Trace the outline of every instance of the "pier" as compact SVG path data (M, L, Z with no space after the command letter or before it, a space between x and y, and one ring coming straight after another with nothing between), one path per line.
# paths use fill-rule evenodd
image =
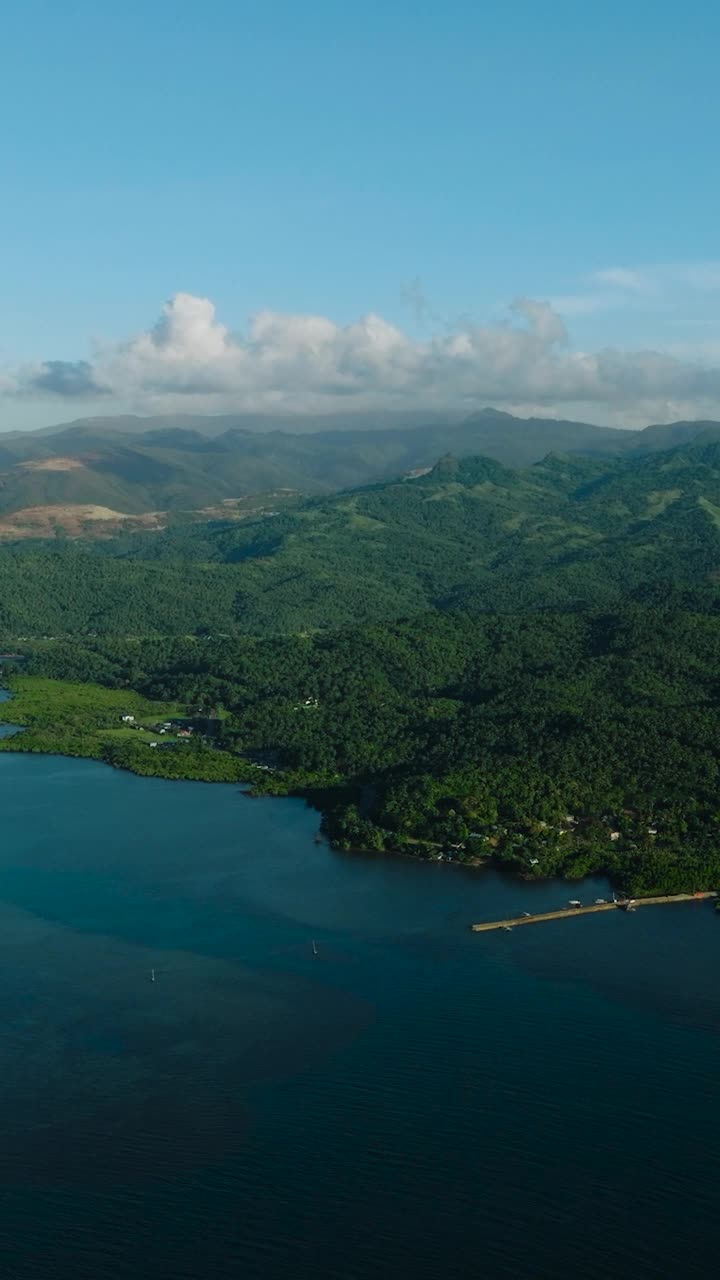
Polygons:
M503 929L507 930L524 925L576 917L600 912L620 910L627 911L643 906L712 899L716 899L719 895L715 890L702 892L655 896L633 899L613 900L605 902L596 902L586 906L567 906L557 910L533 914L526 914L509 919L471 924L470 928L474 932L483 932Z

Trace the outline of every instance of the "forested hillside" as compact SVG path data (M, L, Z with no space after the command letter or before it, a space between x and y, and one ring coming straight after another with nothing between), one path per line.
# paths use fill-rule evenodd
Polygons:
M720 443L695 444L670 451L615 460L550 457L523 471L509 470L494 460L443 458L427 475L299 503L273 516L262 515L239 522L179 523L160 533L130 535L100 543L13 544L0 549L0 635L5 637L76 634L270 634L328 629L415 614L430 608L494 612L615 607L628 593L641 594L657 582L710 588L720 567Z

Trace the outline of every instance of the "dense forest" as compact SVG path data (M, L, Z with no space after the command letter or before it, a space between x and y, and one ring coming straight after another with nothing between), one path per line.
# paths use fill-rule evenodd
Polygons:
M7 548L0 558L4 644L24 654L16 708L25 732L3 748L90 754L143 773L250 781L256 792L303 794L322 810L325 830L340 847L360 846L473 863L489 860L529 876L604 871L630 892L702 889L720 884L720 445L705 442L634 460L548 459L522 473L487 459L443 460L426 476L307 502L269 519L187 526L101 545ZM163 715L186 715L193 736L150 742ZM121 729L120 711L133 705L144 724Z

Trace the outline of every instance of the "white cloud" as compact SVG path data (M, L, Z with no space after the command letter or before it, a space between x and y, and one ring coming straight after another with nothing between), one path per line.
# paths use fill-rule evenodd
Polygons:
M215 413L246 409L329 410L340 407L478 407L491 403L514 410L634 423L671 417L720 415L720 363L654 351L574 350L557 306L525 297L512 303L505 324L480 325L467 322L453 331L415 339L373 313L345 326L324 317L261 311L251 318L245 334L233 334L217 319L212 301L180 292L166 303L155 326L123 343L98 349L92 362L52 360L10 371L0 381L0 396L82 402L83 397L146 412L189 410ZM602 273L604 284L637 290L640 272L614 268ZM701 279L713 278L708 268Z
M628 292L647 294L656 294L682 289L712 292L720 290L720 262L714 261L691 263L677 263L661 264L631 268L615 267L594 272L591 279L602 285Z
M565 318L583 317L594 315L617 308L620 302L617 294L609 292L595 292L582 294L557 295L550 298L550 302L554 310Z
M601 270L593 273L592 279L600 285L629 292L644 292L648 284L648 272L644 270L634 270L618 267L614 267Z
M585 288L580 292L552 297L552 304L562 316L570 318L596 315L603 312L626 311L657 316L671 312L677 317L683 312L696 318L720 290L720 261L705 261L693 263L673 263L631 267L615 266L592 272L584 281Z

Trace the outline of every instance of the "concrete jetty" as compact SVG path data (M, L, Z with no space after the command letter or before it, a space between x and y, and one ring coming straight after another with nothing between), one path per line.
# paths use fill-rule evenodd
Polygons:
M483 932L504 929L511 929L519 926L554 920L564 919L606 911L627 910L642 906L712 899L716 899L719 894L715 891L654 896L634 899L626 899L592 903L586 906L570 906L554 911L519 916L502 920L471 924L470 929L475 932Z

